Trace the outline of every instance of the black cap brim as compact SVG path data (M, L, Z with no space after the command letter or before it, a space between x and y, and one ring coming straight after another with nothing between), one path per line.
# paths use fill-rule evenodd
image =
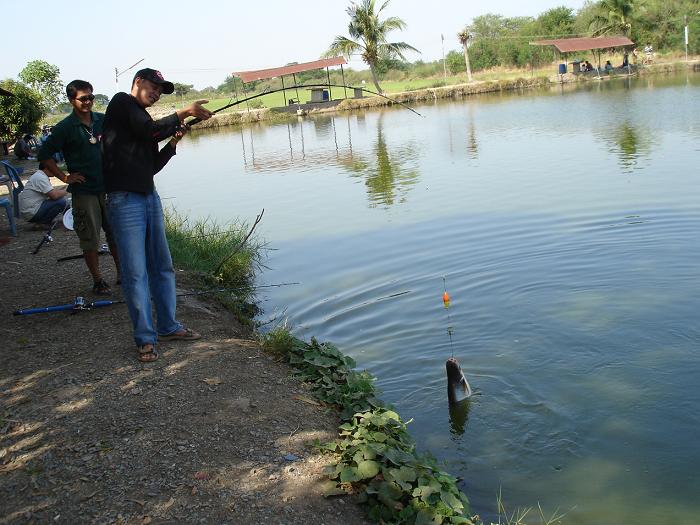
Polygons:
M172 94L174 91L174 84L168 81L165 81L157 83L162 87L162 93L165 94Z

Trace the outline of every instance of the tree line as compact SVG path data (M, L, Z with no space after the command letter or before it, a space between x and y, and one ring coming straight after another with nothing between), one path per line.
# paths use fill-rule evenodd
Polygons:
M454 75L466 72L471 81L471 72L500 67L534 68L551 62L555 57L551 48L529 45L532 40L581 36L626 35L639 46L650 44L659 52L680 52L684 50L684 27L687 23L689 30L689 49L692 54L700 52L700 0L588 0L578 11L562 6L550 9L536 16L510 17L489 13L476 17L455 35L447 35L446 42L458 48L448 51L444 65ZM419 58L411 63L406 56L420 51L405 42L390 39L390 33L403 30L407 23L395 16L382 17L382 12L388 7L389 1L362 0L350 4L346 11L349 17L348 35L337 35L322 56L359 55L369 67L368 71L345 70L345 83L358 85L363 81L370 82L381 92L379 80L399 80L438 77L443 73L443 60L425 61ZM0 97L0 136L13 138L20 134L34 132L42 118L52 111L62 113L70 111L70 105L66 102L58 67L39 60L32 60L18 75L19 80L6 79L0 82L0 87L14 93L15 97ZM280 87L279 78L244 84L230 74L221 84L196 91L191 84L175 83L175 94L163 97L163 102L195 96L209 98L254 92L263 89ZM320 70L297 74L297 82L326 82L326 71ZM105 95L96 94L96 107L105 106L109 100ZM330 72L332 84L343 82L340 73Z

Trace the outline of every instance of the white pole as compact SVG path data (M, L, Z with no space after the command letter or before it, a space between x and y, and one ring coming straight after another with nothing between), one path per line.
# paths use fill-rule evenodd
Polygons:
M444 75L445 83L447 80L447 75L445 58L444 47L444 34L441 34L442 46L442 55L443 63Z
M685 28L684 27L685 39L685 46L686 62L688 62L688 46L689 38L687 20L687 16L684 16Z

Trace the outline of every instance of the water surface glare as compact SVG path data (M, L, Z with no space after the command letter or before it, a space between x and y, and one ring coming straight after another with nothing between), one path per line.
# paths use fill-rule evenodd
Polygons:
M406 418L415 418L410 428L420 447L431 450L463 483L475 511L488 517L501 490L507 507L541 505L546 512L568 512L565 523L582 524L644 522L659 524L696 523L700 514L700 455L695 441L700 424L699 354L700 260L700 123L700 75L691 75L612 81L578 87L484 96L420 106L424 120L405 110L392 108L196 134L184 140L177 157L157 179L160 194L182 211L223 220L253 217L265 207L261 233L273 248L263 283L301 281L303 285L270 290L262 297L267 319L286 311L300 336L331 340L376 376L383 395ZM444 363L453 350L476 392L464 422L449 420ZM448 319L441 300L443 275L451 295L450 320L455 332L452 348L447 333Z

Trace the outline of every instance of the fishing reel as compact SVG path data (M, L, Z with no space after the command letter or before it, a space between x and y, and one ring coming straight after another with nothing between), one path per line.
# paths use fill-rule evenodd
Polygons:
M81 296L77 296L75 299L73 306L73 310L80 311L85 310L89 310L90 308L90 304L85 302L85 298Z

